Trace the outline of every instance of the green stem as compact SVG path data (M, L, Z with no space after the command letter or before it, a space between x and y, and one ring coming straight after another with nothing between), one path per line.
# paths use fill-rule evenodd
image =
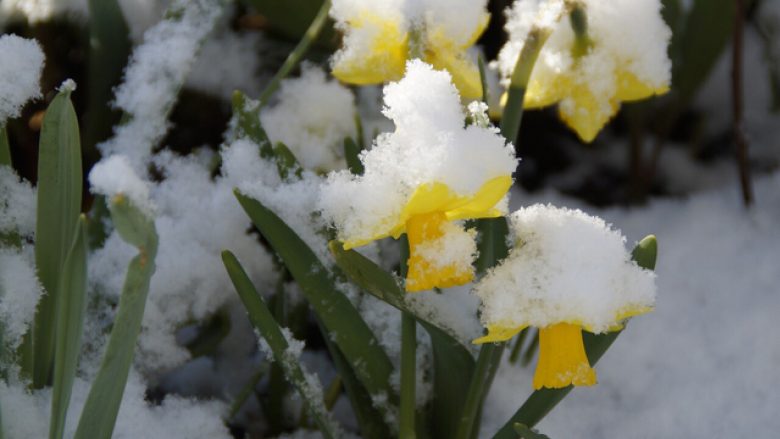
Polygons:
M412 439L416 437L415 424L416 394L416 322L412 314L402 311L401 346L401 367L400 416L399 439ZM407 236L403 235L399 241L401 253L400 258L400 273L402 277L406 277L408 270L409 245Z
M505 343L496 344L494 343L483 344L480 350L475 369L467 394L455 439L468 439L476 437L476 431L479 425L477 420L480 418L481 408L490 386L505 347Z
M587 53L592 43L588 35L587 15L585 5L580 1L571 1L569 6L570 10L569 15L570 23L575 36L575 43L573 49L573 54L575 58L581 57Z
M515 343L510 354L509 359L510 363L515 364L517 361L523 344L528 333L528 328L525 328L520 332L516 338Z
M520 53L512 75L508 95L501 122L501 134L508 140L515 142L518 134L523 112L523 104L525 94L533 68L540 52L551 32L550 28L541 28L533 27L530 32Z
M331 0L326 0L321 7L311 24L294 50L290 53L281 67L263 91L258 99L261 107L266 105L274 93L279 87L282 80L297 66L312 44L318 37L327 21L331 4Z
M399 437L403 439L416 438L415 427L415 419L416 397L415 393L416 377L416 323L414 318L411 314L404 312L402 316L402 334L401 367L400 420Z
M243 406L249 397L254 391L261 378L267 371L267 364L266 367L262 367L256 372L250 378L235 398L229 409L228 415L226 419L229 420L233 419Z
M9 141L8 140L7 133L5 125L0 125L0 166L12 166Z

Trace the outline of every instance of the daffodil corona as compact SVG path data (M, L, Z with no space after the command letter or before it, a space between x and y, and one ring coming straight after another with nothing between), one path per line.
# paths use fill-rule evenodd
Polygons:
M617 113L621 102L633 101L668 92L671 75L671 63L667 55L667 47L671 34L660 14L662 6L660 0L616 0L607 2L598 0L517 0L507 12L507 30L511 38L501 51L497 62L505 86L509 85L511 75L529 32L535 26L549 26L551 34L541 51L532 72L527 88L524 104L525 108L539 108L557 103L561 119L574 130L583 141L591 142L608 121ZM566 4L565 12L560 20L549 20L550 3Z
M395 122L395 132L380 135L372 149L360 155L366 172L358 177L346 171L331 173L322 190L321 207L324 217L335 225L338 237L348 249L390 236L397 238L406 232L410 246L409 268L406 285L407 292L465 284L474 278L472 264L476 251L473 232L465 230L459 220L500 216L506 212L505 196L512 183L511 175L517 164L513 147L500 136L495 128L476 126L464 126L465 114L460 103L460 98L449 73L437 70L419 60L408 62L405 76L401 81L389 84L385 89L385 115Z
M624 246L625 239L601 220L581 212L541 205L537 205L514 212L509 218L515 245L506 259L477 284L474 291L482 301L482 321L489 333L474 343L499 342L508 340L525 328L532 326L539 328L539 358L533 382L533 388L560 388L572 385L585 386L596 384L596 375L587 358L582 337L582 330L598 333L620 330L627 318L653 310L655 298L654 273L636 266Z
M476 98L482 95L478 69L465 53L478 39L489 22L489 15L486 10L486 0L388 0L384 1L334 0L331 12L337 26L344 34L343 45L333 58L333 75L345 82L356 84L375 84L402 79L407 59L419 57L437 69L446 70L452 75L454 83L465 98Z

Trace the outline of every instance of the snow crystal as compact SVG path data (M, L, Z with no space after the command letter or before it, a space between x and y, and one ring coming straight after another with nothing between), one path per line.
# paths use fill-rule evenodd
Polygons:
M136 171L144 171L152 151L167 130L167 116L204 40L214 27L222 12L225 3L220 0L201 0L191 1L177 0L171 8L177 13L155 25L144 34L144 43L135 48L124 76L124 81L116 91L115 106L130 116L129 121L117 127L113 138L99 145L104 157L118 152L126 155Z
M424 291L418 293L405 295L404 299L407 305L414 309L417 314L422 316L448 332L468 348L475 348L471 341L483 334L483 329L478 318L479 299L475 295L471 294L472 284L453 287L440 292L434 290Z
M24 104L31 99L40 97L40 79L44 62L44 55L38 43L32 39L25 39L11 34L0 36L0 88L0 126L3 126L8 118L18 117Z
M462 225L451 222L446 222L441 225L442 236L424 241L415 246L415 255L419 256L434 269L443 269L447 267L455 267L455 272L473 271L473 262L476 258L478 253L476 245L476 229L464 229Z
M140 379L135 371L131 371L123 396L112 437L122 439L141 437L159 439L176 437L198 439L227 439L232 437L223 423L221 415L226 409L224 403L213 401L199 401L168 395L160 405L150 405L145 399L146 386ZM51 392L49 388L29 393L24 384L0 382L0 404L4 432L7 438L38 438L47 436L51 403ZM74 382L72 398L67 418L65 437L73 437L79 421L79 417L90 389L90 382L78 376Z
M261 90L258 75L261 66L260 57L254 54L264 53L266 49L261 34L254 32L238 33L225 29L217 35L206 40L191 71L186 83L187 87L217 96L224 99L229 100L234 90L241 90L249 95L258 95Z
M21 340L34 316L36 304L43 293L43 289L38 280L33 261L32 251L17 251L10 249L0 249L0 326L2 326L2 341L5 346L0 345L0 349L14 350L21 342Z
M327 80L325 73L317 67L309 66L304 68L300 78L287 80L282 83L278 95L277 104L264 110L261 115L261 121L270 139L274 142L283 142L293 153L304 168L321 171L344 169L346 165L343 155L343 142L346 137L355 138L356 134L354 97L349 90L334 80Z
M615 327L628 312L652 308L655 300L654 273L636 266L625 248L623 236L596 217L589 216L581 211L542 205L536 205L514 212L510 217L515 244L508 257L477 284L474 291L482 300L482 320L485 326L519 327L524 326L546 327L561 322L580 324L592 332L603 332Z
M121 155L113 155L96 164L92 169L89 175L89 179L92 192L104 195L110 198L121 194L129 198L134 205L150 217L154 216L154 207L149 198L149 184L138 177L125 156Z
M464 128L465 115L461 107L459 95L447 72L438 71L418 60L407 63L407 73L404 79L385 87L385 115L395 122L395 132L380 135L372 149L360 155L366 171L363 176L355 176L346 171L332 173L323 187L320 203L324 216L335 224L342 240L366 240L389 230L397 221L402 209L420 185L437 182L445 184L459 195L472 195L489 179L513 173L517 163L512 145L505 142L495 129L472 125Z
M34 234L36 219L36 190L27 181L21 180L13 170L6 166L0 166L0 233L17 233L23 236L30 237Z

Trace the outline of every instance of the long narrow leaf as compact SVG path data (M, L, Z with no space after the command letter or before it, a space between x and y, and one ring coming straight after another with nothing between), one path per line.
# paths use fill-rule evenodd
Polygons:
M307 404L312 415L320 430L326 438L332 438L339 437L338 427L334 424L324 406L323 401L314 401L313 398L321 398L322 395L312 391L312 387L299 363L287 355L289 345L280 327L265 303L262 297L256 290L250 279L235 256L230 251L222 251L222 258L226 269L246 309L253 324L263 337L272 351L275 361L281 366L287 379L297 390Z
M123 240L137 247L139 252L131 261L128 268L114 323L98 374L92 384L74 438L79 439L107 439L111 437L134 354L136 342L139 334L151 278L154 272L158 240L153 221L137 208L124 196L114 196L109 205L113 222Z
M502 428L495 434L494 439L516 439L514 424L519 423L531 428L535 425L561 401L573 388L573 385L559 389L552 389L544 388L534 391L526 401ZM583 340L588 358L591 365L595 365L601 357L611 345L622 331L613 332L596 335L583 331ZM644 238L632 251L632 258L640 267L650 270L654 270L657 256L657 242L655 237L651 235Z
M46 292L39 302L33 328L33 388L40 388L49 383L53 363L54 347L55 307L58 295L58 280L65 259L72 243L80 211L82 195L82 172L80 138L76 113L70 100L71 89L65 86L50 104L44 117L39 146L37 212L35 240L35 257L38 276Z
M0 127L0 166L12 166L10 151L10 146L7 135L7 130L4 125Z
M404 299L404 294L394 277L354 250L345 251L340 243L333 241L328 245L341 270L356 284L369 293L402 311L413 315L428 333L432 342L434 361L434 389L432 413L434 437L452 437L456 425L453 420L459 418L465 399L466 393L475 365L473 357L467 348L453 336L408 305Z
M397 401L397 396L390 385L390 377L393 371L393 367L387 355L379 344L375 336L352 304L336 285L333 275L318 259L312 250L277 216L258 201L245 196L236 191L236 197L252 221L283 261L328 332L327 336L338 346L369 393L376 397L387 397L389 401Z
M59 284L59 293L57 308L55 353L52 398L49 437L53 439L62 437L79 355L81 348L81 340L86 303L87 259L86 218L82 215L76 229L73 243L65 260Z

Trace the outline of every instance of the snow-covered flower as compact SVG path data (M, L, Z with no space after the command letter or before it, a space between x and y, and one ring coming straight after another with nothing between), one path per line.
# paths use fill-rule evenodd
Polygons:
M321 205L324 217L336 226L339 238L347 249L389 236L397 238L406 231L409 239L410 255L406 289L413 291L464 284L473 278L472 262L476 252L473 235L454 221L470 218L498 217L506 211L505 195L512 183L511 175L517 164L513 147L494 129L474 125L464 126L465 116L457 91L448 72L435 70L420 60L408 62L405 76L401 81L389 84L384 91L385 109L383 113L395 123L395 132L380 135L373 148L360 156L366 172L358 177L345 171L330 174L322 190Z
M290 79L282 82L277 103L261 113L261 121L270 139L274 142L282 142L290 149L304 168L319 171L329 171L346 167L343 151L344 138L356 136L355 111L354 97L349 89L335 81L327 81L324 71L311 66L305 67L300 78Z
M403 76L405 63L410 58L418 56L436 68L449 71L461 94L467 98L475 98L481 95L479 72L474 63L467 58L466 50L474 44L483 32L489 21L489 15L486 10L486 0L395 0L375 1L353 0L334 0L330 15L335 19L337 28L344 33L343 46L333 57L333 74L342 81L355 84L374 84L398 80Z
M524 101L525 108L539 108L557 103L561 119L575 131L584 142L591 142L607 122L617 113L621 102L639 100L668 91L671 78L671 63L667 54L667 47L671 34L661 15L662 6L660 0L516 0L508 10L506 29L511 37L500 53L497 64L505 87L509 85L512 72L530 30L548 18L549 4L565 2L571 15L552 24L551 34L539 55L530 78Z
M535 390L542 387L559 388L571 385L594 385L596 376L587 359L581 334L582 329L597 334L622 329L625 319L653 310L655 299L654 273L638 267L624 247L625 238L599 218L590 216L581 211L542 205L535 205L515 212L510 217L515 244L508 257L477 284L473 292L482 300L481 319L489 334L474 341L478 343L506 341L530 325L539 328L540 356L533 382Z

